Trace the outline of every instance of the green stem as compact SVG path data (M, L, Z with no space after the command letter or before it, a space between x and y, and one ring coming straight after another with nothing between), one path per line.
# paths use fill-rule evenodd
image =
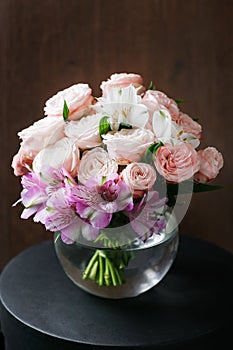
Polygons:
M103 259L100 253L99 255L99 279L98 283L101 287L103 284L104 275L103 268Z
M106 258L106 261L108 265L109 269L112 282L113 286L117 286L118 282L117 284L117 280L115 274L114 269L112 264L108 258Z
M109 269L107 259L105 259L105 267L104 278L106 286L109 286L111 283Z
M99 253L97 249L95 253L96 254L94 254L85 270L83 274L83 279L87 279L89 276L93 266L95 262L98 257Z
M123 282L120 271L121 271L121 270L117 268L113 269L115 270L115 274L116 274L118 280L118 284L121 285L123 284Z
M100 286L109 286L111 285L116 286L124 284L124 270L127 266L129 262L134 256L129 252L123 251L118 249L109 251L97 249L94 254L90 260L83 274L83 279L89 278L94 281Z
M99 264L97 259L94 263L89 275L90 279L95 280L97 275Z

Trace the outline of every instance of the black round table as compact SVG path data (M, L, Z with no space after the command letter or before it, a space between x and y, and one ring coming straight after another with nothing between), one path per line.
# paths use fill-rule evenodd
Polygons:
M89 294L78 288L64 273L56 256L52 241L46 241L30 248L21 253L10 261L2 272L0 283L1 307L0 317L2 330L5 340L5 350L36 350L103 349L175 349L179 350L206 349L226 346L230 341L230 349L232 344L231 330L233 317L233 288L232 284L233 268L233 258L232 254L207 242L181 235L177 257L173 265L163 280L155 287L149 291L135 298L116 300L103 299Z

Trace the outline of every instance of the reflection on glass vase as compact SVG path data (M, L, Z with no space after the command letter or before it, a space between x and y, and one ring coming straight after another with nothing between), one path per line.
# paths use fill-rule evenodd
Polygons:
M55 233L54 240L55 250L58 258L67 276L80 288L90 293L101 297L113 299L135 297L147 291L155 286L162 280L169 270L176 256L178 247L179 237L178 227L173 217L171 217L167 224L166 228L158 234L156 234L144 241L136 239L129 245L122 247L109 248L105 246L98 246L90 245L78 242L71 244L67 244L62 241L59 233Z

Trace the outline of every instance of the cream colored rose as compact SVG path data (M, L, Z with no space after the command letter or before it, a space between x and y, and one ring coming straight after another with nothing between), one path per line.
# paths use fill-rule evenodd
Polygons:
M150 165L145 163L131 163L122 171L121 175L124 181L128 186L133 194L134 198L141 197L144 193L146 191L150 190L156 180L156 172L154 168Z
M142 77L138 74L130 73L115 73L117 74L112 74L108 80L102 82L100 88L101 88L103 93L103 97L105 97L107 91L114 87L121 88L127 87L128 86L132 84L135 88L138 88L138 94L140 94L146 90L143 86L143 81Z
M40 173L43 177L47 178L49 173L49 167L57 169L64 167L73 177L77 176L78 167L80 159L80 152L75 140L65 137L52 145L50 145L41 150L36 156L33 162L32 166L35 173Z
M21 146L27 154L33 150L38 152L42 149L49 145L53 144L65 136L64 131L65 122L62 117L58 118L48 117L43 118L37 121L32 125L25 129L19 132L18 135L22 141Z
M202 150L200 150L197 152L200 163L200 167L199 171L195 176L195 180L198 182L205 183L214 180L219 173L220 170L223 166L224 162L222 154L215 148L213 147L207 147L206 149Z
M65 136L64 131L64 126L65 124L63 118L46 117L37 121L32 125L25 129L19 132L18 135L22 140L20 148L17 154L13 157L12 166L14 170L14 174L17 176L22 176L28 172L37 153L49 145L53 144L61 139Z
M114 134L110 133L103 135L103 143L106 144L108 152L111 158L116 160L123 159L128 160L132 162L136 162L140 161L149 146L154 143L155 137L151 131L143 129L122 129Z
M118 169L118 166L116 162L110 158L108 154L104 149L100 147L97 147L93 149L84 153L81 159L79 167L78 180L84 185L87 181L89 179L96 176L104 176L112 174L117 173Z
M100 114L96 114L85 117L84 117L77 121L71 121L65 124L65 132L66 136L75 138L80 149L83 149L81 150L92 148L98 146L102 143L99 132L99 123L100 121L103 116Z
M69 109L69 120L78 120L84 115L88 114L91 105L93 101L92 91L88 84L83 84L79 83L59 92L48 100L46 102L44 110L46 115L55 117L59 117L63 115L64 100L65 100Z

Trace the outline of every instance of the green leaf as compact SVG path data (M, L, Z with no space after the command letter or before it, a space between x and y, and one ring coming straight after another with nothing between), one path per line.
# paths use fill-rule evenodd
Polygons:
M195 121L198 122L199 120L199 118L191 118Z
M170 184L172 183L167 184L167 193L171 196L176 196L178 193L183 194L192 192L196 193L201 192L205 192L212 191L216 190L223 189L223 186L216 185L212 185L200 183L196 183L191 181L186 180L188 181L184 181L179 184Z
M177 193L182 194L204 192L212 191L221 189L223 188L222 186L212 185L207 184L195 183L191 181L184 181L179 184L170 184L172 183L167 184L167 196L168 200L167 204L169 207L173 207L175 205L176 201L176 196L179 194Z
M180 194L190 193L193 192L193 182L189 181L184 181L179 184L168 183L167 186L167 192L169 196L175 196L179 193Z
M155 90L155 87L152 81L151 81L149 85L148 90Z
M101 136L105 134L110 131L111 131L111 129L110 124L108 120L110 118L107 116L103 116L105 117L102 117L99 123L99 133L101 138L103 137Z
M175 99L175 101L177 104L181 104L185 102L185 100L181 99Z
M163 144L161 141L158 143L156 143L150 146L147 150L147 151L153 153L151 154L155 154L160 147L164 145Z
M132 125L125 123L120 123L118 131L119 130L120 131L122 129L132 129Z
M194 183L193 190L193 192L197 193L200 192L205 192L219 190L225 188L222 186L218 185L214 185L199 183Z
M64 100L63 111L63 118L66 122L68 120L69 114L69 110L68 106L66 102L66 100Z
M161 142L153 144L150 146L149 146L145 153L144 157L143 158L143 162L150 164L153 164L154 163L153 158L152 160L154 154L156 153L159 148L159 147L163 146L163 143Z

